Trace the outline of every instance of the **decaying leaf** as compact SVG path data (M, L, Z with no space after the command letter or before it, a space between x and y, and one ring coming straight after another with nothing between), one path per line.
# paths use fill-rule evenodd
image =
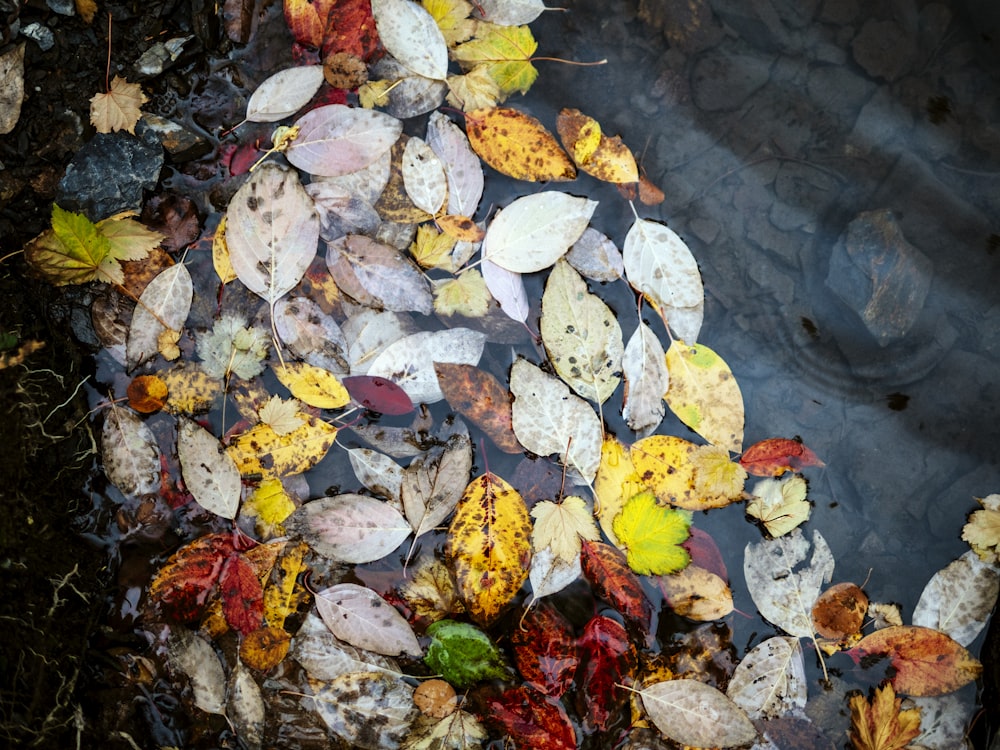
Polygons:
M679 419L709 442L737 453L741 453L744 430L744 409L742 393L728 365L718 354L706 346L699 344L690 345L674 340L667 351L666 358L667 367L670 372L670 386L665 395L666 402Z
M178 432L178 453L185 484L200 506L226 519L235 519L241 495L240 473L234 461L212 434L188 419L182 419Z
M90 120L100 134L122 130L135 135L135 126L142 117L141 106L148 101L139 83L130 83L125 79L116 75L112 80L108 91L94 95L90 101Z
M497 448L507 453L519 453L524 450L513 433L511 410L512 394L490 373L471 365L435 362L434 367L442 393L450 406L477 425L493 441Z
M411 627L397 610L371 589L351 583L341 583L315 593L317 610L325 623L338 638L354 646L378 653L393 656L404 653L419 657L423 652Z
M516 179L531 181L566 181L576 178L576 170L569 158L549 131L535 118L521 111L509 108L487 108L468 111L466 115L467 134L471 147L488 165L500 172Z
M378 560L394 551L411 532L411 527L400 513L385 502L364 495L345 494L319 499L303 504L285 523L288 533L300 536L318 553L333 560L350 563L360 563Z
M421 6L408 0L373 0L372 9L379 35L385 48L404 66L418 76L443 81L447 74L448 52L445 40L433 17Z
M663 734L679 743L696 747L733 747L751 743L758 733L744 711L716 688L693 679L675 679L644 685L638 691L643 705L651 720Z
M751 719L774 719L796 710L804 709L807 701L807 686L802 649L799 639L785 636L775 636L764 641L753 648L741 661L730 680L726 691L729 698L744 710Z
M267 424L260 424L237 436L227 449L243 476L259 475L265 478L277 478L305 472L321 460L333 444L337 429L318 418L300 411L299 416L303 422L302 426L284 434L279 434Z
M636 183L639 178L638 166L632 153L618 136L609 137L604 134L599 123L576 109L566 109L560 111L557 121L557 130L566 149L579 168L598 179L613 183Z
M983 508L972 513L962 531L962 539L967 541L983 562L1000 563L1000 494L992 494L984 498L978 499Z
M669 607L678 615L696 621L708 621L721 619L733 611L734 607L732 591L722 576L701 566L691 563L678 572L659 576L656 581Z
M531 515L535 520L532 535L532 544L536 552L549 547L554 555L568 561L575 561L579 559L582 540L596 541L601 537L593 516L582 497L568 496L558 503L543 501L536 503L531 510Z
M155 437L150 429L134 411L113 405L105 418L101 439L102 457L107 478L126 496L143 495L157 491L160 486L160 453Z
M317 680L309 680L314 696L305 699L306 705L316 710L333 733L355 747L371 750L396 750L405 738L418 713L413 701L413 687L404 681L381 672L349 672L324 683Z
M995 607L1000 589L1000 572L997 567L983 562L970 550L938 572L927 583L913 612L912 624L936 629L948 635L962 646L969 646L985 626Z
M746 505L746 515L759 520L770 536L775 537L782 536L806 521L811 511L811 504L805 500L807 488L806 481L799 476L793 476L786 480L764 479L757 482L752 491L752 498Z
M885 685L876 689L870 702L862 695L852 696L850 700L851 721L850 738L853 750L901 750L920 734L920 710L916 708L901 710L901 699L897 697L891 685Z

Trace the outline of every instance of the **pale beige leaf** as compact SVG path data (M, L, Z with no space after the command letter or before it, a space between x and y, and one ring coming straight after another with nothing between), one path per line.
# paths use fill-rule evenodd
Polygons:
M134 135L136 125L142 115L140 108L148 100L138 83L131 83L119 76L114 76L108 92L94 95L90 101L90 121L101 134L124 130Z
M969 646L986 625L997 601L1000 590L1000 571L996 566L982 562L971 549L935 574L926 585L914 610L911 624L933 628L945 633L962 646Z
M591 511L584 500L577 496L567 496L560 502L542 501L535 504L531 511L531 516L535 519L532 535L532 545L536 553L548 547L556 556L568 561L578 559L580 555L582 540L596 541L601 537Z
M811 504L805 500L807 489L806 481L800 475L792 475L783 480L770 478L758 481L752 491L753 498L747 503L746 510L747 515L759 519L767 531L773 538L785 535L808 519L811 511Z
M301 405L295 399L284 400L275 394L259 411L260 421L268 425L279 435L285 435L301 427L305 422L299 415Z
M775 719L797 709L804 709L807 701L807 687L802 649L798 638L775 636L760 643L749 652L738 665L729 682L726 693L736 704L745 710L751 719Z
M757 732L744 711L724 694L715 688L693 679L676 679L645 685L638 691L645 709L653 723L667 737L683 745L706 748L713 747L725 748L748 744L757 737Z

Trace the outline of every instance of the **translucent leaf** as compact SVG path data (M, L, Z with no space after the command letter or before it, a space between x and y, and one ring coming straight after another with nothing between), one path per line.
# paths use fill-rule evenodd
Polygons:
M298 136L285 153L292 165L313 175L334 177L358 171L370 165L388 152L402 132L402 123L394 117L381 112L332 104L311 110L296 121L295 125L300 128Z
M274 306L275 326L280 339L294 355L301 358L309 364L337 374L349 374L350 368L347 353L348 347L346 338L336 321L324 312L316 302L306 297L284 297Z
M399 510L403 508L400 496L403 469L393 459L386 455L368 448L348 449L348 455L353 469L357 478L365 487L389 501Z
M800 641L796 638L777 636L768 639L754 647L742 660L731 677L726 694L753 719L771 720L788 713L795 709L804 709L807 701L807 687L803 657Z
M668 606L678 615L693 620L703 622L721 619L733 611L734 605L732 592L724 579L717 574L695 564L690 564L682 570L672 574L659 576L656 580Z
M322 65L307 65L285 69L268 77L257 88L248 100L246 120L253 122L273 122L281 120L294 114L309 102L322 85L324 78Z
M509 26L528 24L537 18L546 9L543 0L477 0L474 11L474 16L495 24Z
M110 481L126 496L137 496L156 492L160 486L160 452L154 435L142 419L132 410L114 405L106 416L102 431L101 447L105 473Z
M487 259L483 259L481 263L482 275L487 287L494 298L499 302L504 313L512 319L524 323L527 318L530 309L526 291L521 275L506 269Z
M352 494L343 494L311 501L305 504L286 520L285 526L290 534L299 535L319 554L339 562L360 563L378 560L393 552L411 532L411 527L400 513L385 502L367 496Z
M757 732L743 710L716 688L693 679L675 679L643 686L638 692L643 705L651 720L664 735L678 743L698 747L732 747L751 743L757 736Z
M697 263L686 245L677 234L663 224L645 219L637 218L626 236L623 248L623 256L626 275L633 287L650 297L655 304L664 307L693 307L703 303L704 291Z
M326 259L327 266L341 291L365 305L397 312L414 311L429 315L432 309L433 300L427 279L416 265L396 249L361 235L349 235L329 243Z
M447 76L448 52L445 40L433 17L421 6L408 0L372 0L372 10L380 38L386 50L402 64L416 75L443 81Z
M379 671L399 680L402 676L395 659L357 648L340 640L330 631L316 612L312 611L306 617L301 627L294 637L290 651L291 655L306 671L310 677L319 680L329 680L344 674L362 671Z
M193 283L189 272L183 263L177 263L158 274L145 288L133 313L126 350L127 365L131 369L156 356L158 352L158 339L165 330L181 331L189 313L193 296Z
M912 624L936 629L948 635L962 646L970 645L986 625L997 601L1000 590L1000 571L996 566L983 563L973 551L969 550L934 575L925 587L915 608L912 619Z
M252 749L262 747L266 710L260 689L249 670L238 660L230 676L228 687L227 713L232 722L241 741Z
M235 518L241 495L241 478L237 466L216 437L189 419L181 419L178 432L178 455L185 484L198 504L210 512L230 520Z
M309 680L314 697L305 699L307 705L311 704L334 734L361 750L396 750L407 735L417 713L413 700L413 688L406 682L380 672L352 672L337 677L326 683Z
M203 711L216 714L225 714L226 696L226 679L222 664L211 644L205 639L192 631L182 628L173 628L168 638L168 661L172 668L189 677L195 705Z
M359 648L390 656L404 653L420 657L423 652L410 625L399 612L375 592L363 586L349 583L341 583L317 592L315 596L317 609L324 622L339 639Z
M621 253L610 238L593 228L588 227L567 254L566 259L584 277L598 281L614 281L624 276L624 265Z

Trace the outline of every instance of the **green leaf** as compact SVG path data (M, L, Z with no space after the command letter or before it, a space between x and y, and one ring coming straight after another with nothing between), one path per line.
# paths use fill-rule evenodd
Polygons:
M465 689L482 680L495 678L502 679L511 677L510 671L500 651L484 632L473 625L445 619L434 623L427 628L426 633L433 638L424 660L427 665L456 688Z
M484 64L488 74L497 84L503 93L508 95L516 91L526 93L537 77L537 69L530 63L530 58L537 48L537 43L528 26L506 27L489 24L480 24L486 31L470 41L460 45L453 50L453 57L468 68Z
M122 272L117 262L110 255L111 243L90 220L81 214L64 210L53 204L52 229L41 234L25 247L26 260L50 282L59 285L80 284L99 279L120 284L122 278Z
M613 530L627 556L627 561L632 570L641 575L661 575L675 573L685 568L690 562L689 553L680 545L688 538L692 515L690 511L675 509L660 505L651 491L645 491L635 495L628 500L613 521Z

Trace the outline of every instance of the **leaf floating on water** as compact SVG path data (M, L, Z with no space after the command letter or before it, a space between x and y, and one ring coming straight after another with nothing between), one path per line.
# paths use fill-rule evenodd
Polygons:
M324 78L322 65L306 65L285 69L270 76L259 85L248 101L246 119L252 122L276 122L294 114L309 102L322 85Z
M266 478L277 478L305 472L321 460L333 444L337 429L316 417L300 411L304 424L291 432L280 435L269 425L260 424L237 436L227 449L243 476L260 475Z
M323 498L306 503L287 519L285 525L290 534L301 536L317 553L336 561L348 563L363 563L381 559L395 550L412 531L404 516L387 503L367 496L351 494Z
M600 123L576 109L567 108L560 111L557 121L557 130L563 143L576 165L585 172L600 180L613 183L636 183L639 178L638 167L633 154L624 144L619 136L609 137L603 134Z
M746 449L739 460L748 473L763 477L780 476L787 471L798 471L805 467L817 466L821 467L825 465L816 454L798 440L782 438L771 438L759 442Z
M901 709L902 700L897 697L891 685L877 687L870 702L862 695L851 696L849 704L851 715L850 739L853 750L901 750L909 746L911 741L921 734L921 712L919 708Z
M721 619L732 612L734 608L733 596L729 586L721 576L695 564L690 564L682 570L673 574L658 576L657 583L667 604L678 615L693 620L703 622Z
M754 720L771 720L805 708L807 699L807 687L804 662L800 641L795 637L775 636L764 641L752 649L740 662L730 680L726 694Z
M366 750L397 750L407 735L418 711L413 702L413 688L405 681L381 672L351 672L337 677L325 683L310 679L309 684L315 696L305 699L307 705L312 705L333 733L354 746Z
M515 179L530 181L566 181L576 179L576 170L569 158L549 131L535 118L521 111L509 108L482 108L467 112L466 117L467 136L472 148L484 162L498 171Z
M524 25L509 27L481 23L477 28L476 37L454 48L451 55L461 63L465 69L471 68L484 73L496 84L502 100L514 92L527 93L539 74L532 64L531 57L537 49L537 44L530 29Z
M284 297L274 306L275 325L279 338L294 355L301 358L311 365L321 368L342 376L350 371L350 365L347 357L348 345L345 335L334 319L323 311L319 304L307 297Z
M239 659L230 676L228 688L227 714L232 721L237 734L242 742L246 743L251 750L262 747L266 710L261 691L250 671Z
M562 696L571 688L580 660L572 624L554 607L542 601L525 614L518 628L513 629L510 637L518 670L525 679L546 694L557 698Z
M553 551L551 545L540 549L533 550L529 572L529 580L532 591L532 598L529 606L533 605L539 599L561 591L581 577L582 573L582 567L579 555L570 559L556 555Z
M435 450L414 459L402 473L400 494L406 517L413 529L416 538L440 525L453 511L462 497L472 469L472 451L470 439L464 435L453 435L444 450Z
M526 291L521 274L510 271L484 258L481 263L482 275L488 289L493 297L499 302L504 313L512 319L524 323L527 319L530 308Z
M414 411L413 402L403 389L390 380L378 376L360 375L344 378L342 382L353 399L365 408L387 415L404 415Z
M992 494L984 498L978 498L982 508L972 513L962 531L962 539L967 541L983 562L996 563L1000 560L1000 494Z
M995 566L984 563L970 550L938 572L927 583L913 612L912 624L936 629L948 635L962 646L970 645L986 625L995 607L1000 589L1000 573Z
M310 611L294 638L290 654L306 671L311 678L318 680L329 680L345 674L360 672L381 672L395 679L401 679L403 675L394 659L357 648L340 640L329 630L315 611Z
M389 151L402 132L402 122L386 113L332 104L311 110L296 121L295 126L299 127L299 134L286 151L287 160L297 168L316 176L336 177L358 171L370 165Z
M396 312L414 311L424 314L431 314L433 299L427 279L413 262L394 248L361 235L348 235L328 244L326 264L340 290L362 304Z
M426 632L432 639L424 659L429 667L457 688L466 689L483 680L509 678L509 668L503 653L482 630L471 624L449 620L441 620L429 626Z
M434 367L435 362L475 365L480 361L486 338L485 334L465 328L455 328L439 331L426 331L407 336L389 345L372 363L367 375L386 378L400 386L415 403L434 403L444 398Z
M102 430L101 447L105 473L110 481L126 496L137 496L156 492L160 487L160 452L154 435L142 419L130 409L113 406L106 416Z
M189 419L181 419L178 432L178 455L185 484L198 504L210 512L231 520L235 518L241 495L241 482L240 473L233 459L225 451L217 438Z
M480 17L491 23L506 26L514 26L531 23L546 9L543 0L477 0L473 10L473 17Z
M446 80L448 65L448 50L444 38L433 17L421 6L408 0L372 0L372 10L380 38L387 51L414 74L439 81Z
M622 414L631 429L641 433L655 429L661 422L665 413L663 398L669 387L669 373L665 361L665 353L659 340L646 323L640 323L624 348L622 359L622 369L626 384Z
M638 627L644 634L649 632L653 610L637 575L628 565L625 555L618 549L602 542L585 541L582 545L582 564L584 575L594 588L596 594L610 603L629 621Z
M435 215L441 210L447 197L447 180L442 162L426 142L417 137L411 137L407 140L402 157L402 173L406 192L417 207L431 215Z
M434 366L443 395L451 407L470 420L484 432L500 450L512 454L521 453L523 449L514 434L512 425L511 394L491 373L471 365L436 362Z
M481 162L473 151L465 134L459 127L438 110L429 116L427 127L426 142L441 160L446 175L448 196L447 213L473 217L478 209L484 186L484 177Z
M752 490L752 498L746 505L746 515L759 520L770 536L777 537L784 535L808 520L812 507L806 500L807 486L805 480L798 476L793 476L787 480L765 479L759 481Z
M690 561L689 553L680 545L688 538L691 521L691 511L679 510L660 505L652 492L644 491L627 500L613 522L614 532L622 548L626 553L629 567L641 575L663 575L677 572L686 567Z
M287 362L283 364L275 363L273 370L279 381L298 399L304 403L320 409L339 409L350 403L350 394L340 380L331 371L302 362Z
M205 639L192 631L182 628L171 629L167 644L167 659L173 669L180 672L189 678L195 705L202 710L211 713L224 715L226 711L226 680L223 666L211 644Z
M159 350L158 339L163 332L168 330L178 332L182 329L189 313L193 296L193 282L184 263L178 263L161 272L146 286L133 313L126 350L127 362L130 369L156 356Z
M695 460L702 452L703 448L678 437L667 435L653 435L635 442L630 449L631 461L644 486L653 491L661 502L689 510L704 510L725 506L739 499L742 486L729 485L711 486L699 481L698 467Z
M529 685L524 685L507 689L498 696L486 699L486 712L499 725L502 732L511 737L517 747L551 750L575 750L577 744L575 731L562 703L553 697L544 694Z
M697 263L687 246L674 231L664 225L647 219L637 218L626 236L623 248L623 256L626 275L632 286L647 296L659 307L672 308L690 308L701 304L704 299L704 290Z
M532 532L532 544L536 552L549 548L555 556L567 561L579 559L583 540L596 541L600 539L600 534L591 511L582 498L575 496L567 496L558 503L547 501L541 501L532 506L531 515L535 520Z
M646 685L637 691L650 718L659 730L669 738L683 745L698 747L735 747L753 742L758 733L744 711L716 688L693 679L674 679Z
M359 648L390 656L406 653L412 656L421 656L423 651L410 625L397 610L371 589L351 583L341 583L318 592L315 594L317 609L324 622L339 639Z

